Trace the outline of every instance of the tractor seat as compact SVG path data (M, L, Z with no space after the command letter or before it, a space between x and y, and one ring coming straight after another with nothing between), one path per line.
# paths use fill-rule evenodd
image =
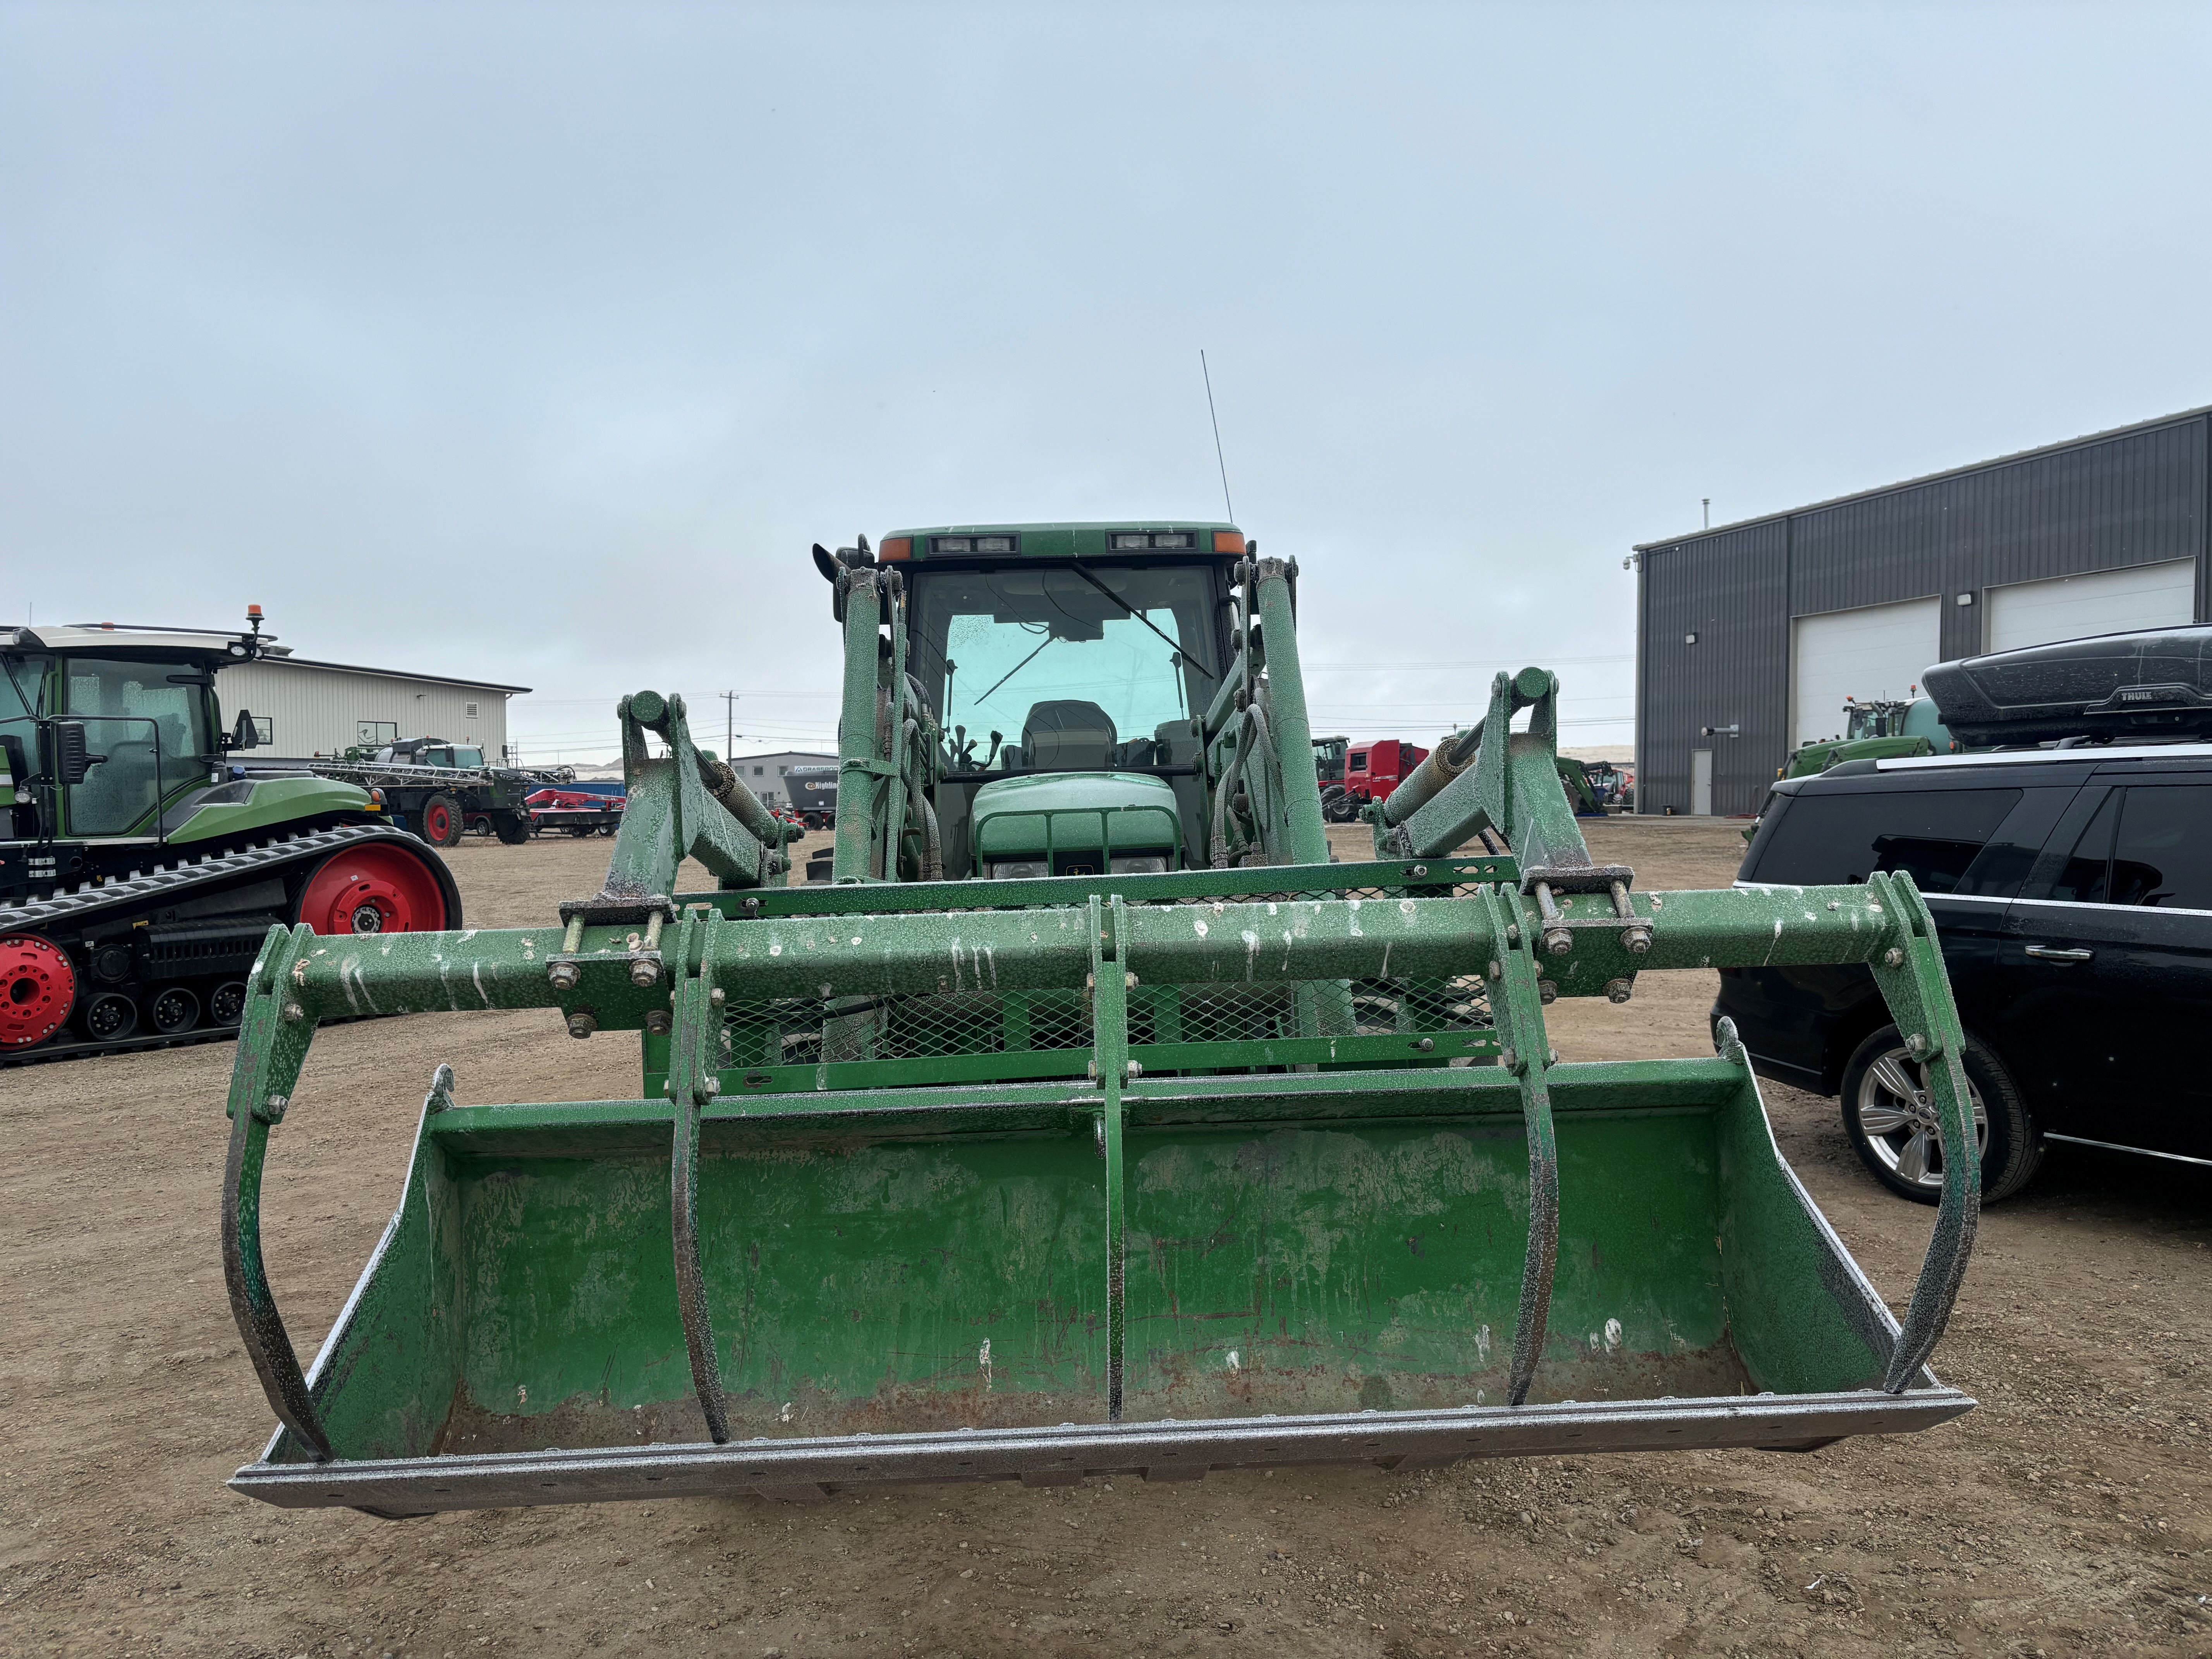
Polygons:
M1119 739L1115 724L1101 707L1087 701L1046 701L1033 705L1025 718L1023 736L1024 757L1030 767L1039 769L1104 769L1111 763L1110 756Z

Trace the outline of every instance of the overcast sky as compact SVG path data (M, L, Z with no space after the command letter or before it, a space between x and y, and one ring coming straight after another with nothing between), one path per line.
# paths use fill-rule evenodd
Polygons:
M1635 542L1742 517L2212 401L2209 11L2114 7L1242 8L1138 8L0 6L0 604L48 619L225 625L256 600L301 654L532 685L511 721L531 757L611 753L613 698L639 686L684 691L720 738L722 690L737 689L740 749L824 743L834 732L836 639L807 545L944 520L1215 516L1224 509L1197 353L1209 355L1237 518L1272 554L1297 555L1317 724L1358 736L1431 736L1478 709L1496 667L1558 665L1578 742L1630 738Z

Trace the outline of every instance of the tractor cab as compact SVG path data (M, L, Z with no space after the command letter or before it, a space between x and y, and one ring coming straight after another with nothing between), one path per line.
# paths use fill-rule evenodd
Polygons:
M1222 689L1231 637L1230 571L1246 551L1243 534L1225 524L962 526L896 532L883 542L881 561L901 570L910 597L907 673L939 727L933 803L945 876L994 879L1157 872L1206 864L1206 826L1194 727Z
M417 765L449 769L482 769L486 763L482 747L471 745L457 745L441 738L427 737L401 741L379 749L372 758L375 763Z
M220 717L214 677L221 667L261 654L258 615L251 635L112 625L28 626L0 631L0 830L8 842L139 844L198 838L200 808L222 805L223 791L251 791L226 779L226 757L263 743L263 726L245 710L228 732ZM27 855L0 868L0 886L16 887L24 880L98 873L82 861Z

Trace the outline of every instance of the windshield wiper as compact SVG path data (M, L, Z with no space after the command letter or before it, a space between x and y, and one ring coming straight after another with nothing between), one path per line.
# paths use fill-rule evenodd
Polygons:
M1080 562L1073 562L1071 568L1088 583L1169 645L1178 659L1191 663L1211 681L1213 678L1202 665L1195 663L1176 641L1166 635L1144 615L1109 589L1091 571Z
M1054 641L1055 637L1048 633L1046 638L1038 647L1006 674L988 690L975 699L975 706L980 709L993 694L1024 667Z

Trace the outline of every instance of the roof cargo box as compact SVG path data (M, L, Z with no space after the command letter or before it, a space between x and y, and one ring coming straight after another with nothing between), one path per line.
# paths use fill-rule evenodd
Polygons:
M2027 745L2073 737L2158 740L2212 738L2212 626L2135 631L2053 643L1932 665L1922 680L1954 738L1967 747Z

